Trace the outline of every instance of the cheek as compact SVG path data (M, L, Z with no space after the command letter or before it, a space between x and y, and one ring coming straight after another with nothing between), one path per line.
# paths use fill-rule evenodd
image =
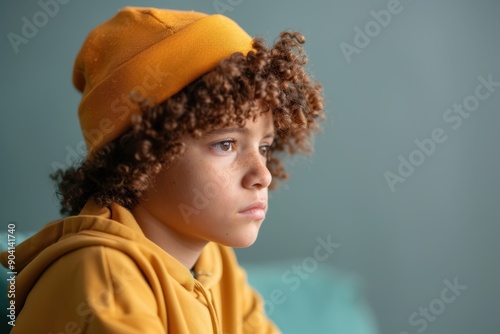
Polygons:
M177 165L162 176L164 185L162 191L165 197L169 198L169 202L173 205L177 206L181 204L190 206L198 210L206 209L208 205L208 199L215 199L222 193L226 183L223 177L217 177L215 169L206 164L199 164L187 162Z
M227 166L219 166L207 165L205 169L205 173L200 178L198 184L203 187L203 193L208 197L215 201L222 200L226 197L232 193L235 183L234 168Z
M219 165L213 162L187 161L173 167L161 173L161 180L159 177L157 183L158 194L162 199L162 205L166 211L170 212L181 205L197 211L200 213L218 212L223 213L228 207L228 203L236 197L235 185L237 185L237 173L240 168L236 163L231 165L225 164Z
M203 217L207 218L211 217L215 219L224 216L233 209L230 204L237 194L236 193L233 180L234 179L230 166L219 166L207 163L204 163L194 176L190 180L189 196L186 203L197 210Z
M193 189L191 172L183 165L175 165L170 168L160 173L156 179L155 184L153 188L157 190L153 192L153 196L156 196L157 200L163 202L163 206L167 209L171 210L172 208L177 206L182 203L187 204L193 195L190 189Z

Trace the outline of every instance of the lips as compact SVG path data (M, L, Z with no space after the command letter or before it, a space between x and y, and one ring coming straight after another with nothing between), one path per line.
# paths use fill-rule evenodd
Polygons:
M265 218L267 206L265 201L256 201L239 211L239 214L249 218L254 219L260 220Z

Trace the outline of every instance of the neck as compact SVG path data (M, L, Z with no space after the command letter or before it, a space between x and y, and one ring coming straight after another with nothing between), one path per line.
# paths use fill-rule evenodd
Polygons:
M132 213L146 237L160 247L169 254L175 258L188 269L191 270L194 266L207 242L190 239L181 233L169 227L166 223L159 220L155 217L145 208L140 204L131 210Z

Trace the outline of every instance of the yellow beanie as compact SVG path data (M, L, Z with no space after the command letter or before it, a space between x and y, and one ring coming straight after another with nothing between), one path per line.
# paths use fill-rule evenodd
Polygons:
M73 71L73 83L82 94L78 112L82 131L87 145L89 156L105 144L115 139L130 127L130 116L140 111L140 104L159 104L181 90L198 77L214 68L221 60L236 52L246 53L252 49L252 38L232 20L222 15L209 15L192 11L183 11L149 8L125 7L112 18L91 31L77 56Z

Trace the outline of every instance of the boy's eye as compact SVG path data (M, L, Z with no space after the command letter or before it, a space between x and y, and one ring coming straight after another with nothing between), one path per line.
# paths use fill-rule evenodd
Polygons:
M225 152L229 152L233 150L234 148L234 140L225 140L227 141L222 141L211 145L211 147L212 147L219 151Z
M271 146L269 145L264 145L259 147L260 154L267 158L271 157L270 156L271 150Z

